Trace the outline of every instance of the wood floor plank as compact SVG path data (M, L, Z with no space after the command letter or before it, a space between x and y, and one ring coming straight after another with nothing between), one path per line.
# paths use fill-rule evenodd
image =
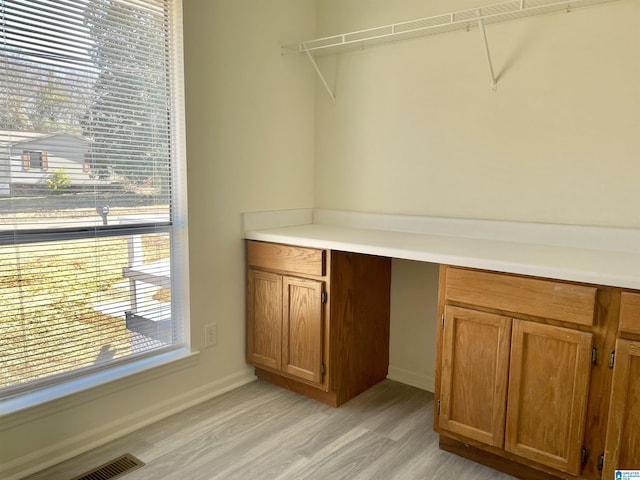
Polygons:
M333 449L331 453L316 459L297 478L304 480L324 480L328 479L339 480L351 480L375 461L392 446L393 441L372 431L368 431L349 442L341 445L339 449Z
M513 478L439 449L437 436L432 429L433 394L396 382L385 380L337 409L263 382L257 381L203 403L24 480L66 480L124 453L131 453L146 463L144 467L125 476L126 480L363 480L374 479L423 480L449 478L460 480L508 480Z

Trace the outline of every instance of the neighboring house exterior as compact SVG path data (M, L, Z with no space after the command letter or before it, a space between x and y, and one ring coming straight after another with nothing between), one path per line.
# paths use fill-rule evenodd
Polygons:
M58 169L63 169L70 181L69 191L78 191L99 186L105 186L110 184L110 180L101 179L92 174L90 160L90 139L63 132L47 134L30 132L4 131L0 130L0 196L36 194L46 187L46 180Z

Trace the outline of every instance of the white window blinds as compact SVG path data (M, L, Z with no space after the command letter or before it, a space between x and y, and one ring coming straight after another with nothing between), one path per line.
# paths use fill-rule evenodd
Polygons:
M182 315L183 282L178 282L183 249L180 243L186 223L182 215L183 183L183 147L179 7L174 0L0 0L0 310L0 397L87 372L183 345Z

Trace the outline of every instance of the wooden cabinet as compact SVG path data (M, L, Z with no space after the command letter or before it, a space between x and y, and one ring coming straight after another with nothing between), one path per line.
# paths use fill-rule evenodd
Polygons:
M513 321L506 426L506 437L505 450L536 462L550 466L564 472L579 474L581 465L581 454L584 442L587 399L591 369L592 333L534 322L515 319Z
M508 461L524 463L547 473L579 475L581 470L592 364L593 333L589 329L594 324L597 288L593 287L497 273L447 267L441 268L440 308L442 315L442 331L439 339L436 396L440 403L435 428L441 435L462 440L472 440L476 446L497 457L502 456Z
M613 380L611 390L604 459L603 479L614 478L615 470L633 469L640 470L640 294L624 291L621 296L619 331L620 337L617 341L614 355L611 361L613 365Z
M248 361L255 365L280 370L318 384L322 383L322 355L323 307L322 303L323 283L319 281L292 277L252 269L248 270L247 337L247 349Z
M322 348L323 343L322 306L323 283L318 281L298 278L284 277L283 282L283 300L282 361L281 366L283 371L294 376L302 378L314 383L320 384L322 380L323 363Z
M247 241L247 362L255 366L258 377L337 407L386 377L388 372L389 342L390 282L391 262L389 258L263 242Z
M624 335L629 334L634 335L640 335L640 294L632 292L625 291L621 293L621 300L619 326L619 331Z
M613 479L615 470L631 469L640 470L640 341L632 341L621 339L616 343L614 373L611 394L605 449L603 479Z
M249 269L247 276L248 281L247 296L247 355L249 363L279 370L281 366L282 350L282 276L277 274Z
M511 328L511 318L499 315L446 305L445 310L445 325L443 342L439 424L441 428L501 449L504 443L505 422Z
M615 287L599 286L443 265L440 272L439 303L440 325L438 331L434 415L434 427L440 435L440 447L524 479L603 480L612 478L616 469L640 469L640 292ZM247 241L247 361L255 366L258 377L337 407L387 376L389 356L390 258L261 242Z

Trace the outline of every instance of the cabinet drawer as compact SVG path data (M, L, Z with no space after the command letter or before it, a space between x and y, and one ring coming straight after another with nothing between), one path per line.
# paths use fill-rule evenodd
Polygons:
M585 325L593 325L597 288L542 279L526 278L496 273L449 268L446 275L446 300L490 308L508 312L517 313Z
M622 292L621 297L621 305L619 323L619 331L636 334L640 334L640 293Z
M276 270L301 274L310 275L321 276L325 275L326 254L324 250L271 243L252 241L247 241L247 262L249 266L259 267Z

